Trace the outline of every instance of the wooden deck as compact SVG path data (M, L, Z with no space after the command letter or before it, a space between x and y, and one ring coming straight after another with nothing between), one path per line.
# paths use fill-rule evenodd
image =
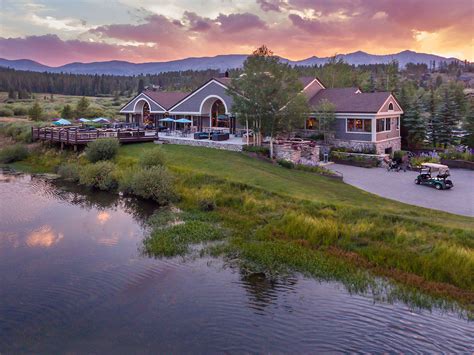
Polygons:
M55 143L61 143L61 145L71 145L76 146L81 145L85 145L90 142L102 138L117 138L122 143L151 142L156 139L156 135L155 131L147 131L139 129L128 129L124 130L116 129L100 129L89 131L74 127L60 128L56 127L36 128L32 127L32 136L33 140L49 141Z

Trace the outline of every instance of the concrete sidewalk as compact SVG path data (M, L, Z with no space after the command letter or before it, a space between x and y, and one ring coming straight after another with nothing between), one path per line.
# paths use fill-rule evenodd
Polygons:
M456 214L474 217L474 171L459 169L450 169L451 173L451 179L455 185L453 189L439 191L431 187L416 185L414 181L418 173L413 171L402 172L388 172L382 168L362 168L337 164L327 165L327 168L340 172L344 175L344 182L380 196L413 205L445 211Z

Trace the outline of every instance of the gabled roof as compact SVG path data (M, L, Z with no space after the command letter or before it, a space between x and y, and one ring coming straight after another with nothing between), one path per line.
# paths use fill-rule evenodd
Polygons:
M176 91L170 92L159 91L147 90L143 92L143 93L150 98L158 103L164 108L168 110L178 102L190 94L190 92L180 92Z
M321 90L314 95L309 101L310 106L314 108L323 100L325 99L331 102L335 105L335 111L342 113L377 113L385 102L391 96L391 92L385 92L363 93L357 88L333 88Z

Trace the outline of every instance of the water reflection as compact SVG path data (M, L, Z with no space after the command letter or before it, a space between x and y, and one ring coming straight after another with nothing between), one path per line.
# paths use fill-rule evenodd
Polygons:
M460 319L456 315L424 312L414 313L404 304L374 304L371 297L350 295L337 283L318 282L298 275L283 279L266 279L263 274L245 274L237 268L226 268L220 259L195 258L183 262L182 258L158 259L143 257L138 250L145 232L146 220L155 211L152 204L99 192L83 191L72 185L54 185L25 176L15 176L5 179L0 175L0 190L0 210L8 215L7 221L0 220L0 353L250 353L379 352L438 352L471 353L474 342L472 324ZM14 216L27 205L27 216Z
M64 238L63 234L55 232L50 225L44 225L28 234L26 241L26 244L30 247L43 247L48 248L56 244Z

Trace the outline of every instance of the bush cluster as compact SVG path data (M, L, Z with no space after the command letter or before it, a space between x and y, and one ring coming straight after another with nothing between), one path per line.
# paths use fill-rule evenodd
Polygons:
M268 157L270 156L270 151L268 147L260 146L249 146L245 145L244 147L243 145L243 151L248 152L256 153L260 155L262 155Z
M173 179L170 173L162 166L154 166L147 168L142 168L135 171L130 170L121 177L120 184L120 190L126 193L135 195L145 199L151 199L161 205L166 205L175 200L176 196Z
M63 179L74 182L78 182L80 178L79 168L78 165L71 163L67 163L59 166L57 172Z
M27 158L29 153L27 148L23 145L19 144L14 144L16 145L8 146L0 150L0 163L5 164L23 160Z
M98 139L88 143L85 152L87 158L90 162L95 163L102 160L109 160L113 159L116 155L118 151L119 147L119 141L114 138L104 138L102 139Z
M293 162L286 160L282 159L278 159L277 162L279 165L285 168L292 169L296 166L295 165Z
M0 108L0 117L12 117L14 114L13 110L5 107L1 107L3 108Z
M93 164L88 164L82 167L79 176L79 183L88 187L96 188L102 190L112 190L116 188L118 184L114 173L115 165L111 162L104 161L100 161Z

